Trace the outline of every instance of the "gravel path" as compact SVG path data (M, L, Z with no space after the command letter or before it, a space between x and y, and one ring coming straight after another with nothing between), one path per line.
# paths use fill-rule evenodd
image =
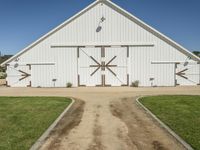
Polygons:
M50 89L15 88L0 88L0 95L5 96L69 96L78 99L69 112L65 116L54 130L51 135L46 141L41 150L146 150L144 149L153 150L169 150L174 149L179 150L183 150L184 148L162 129L137 105L135 101L136 97L143 95L179 94L187 94L200 95L200 87L190 87L146 88L129 88L124 87L122 88L78 88L66 89L62 88Z

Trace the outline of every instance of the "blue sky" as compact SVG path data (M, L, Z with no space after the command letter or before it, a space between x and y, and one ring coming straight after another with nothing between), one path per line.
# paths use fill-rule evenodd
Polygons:
M95 0L0 0L0 51L4 54L14 54L33 42L46 33L94 1ZM200 0L111 0L144 21L145 22L171 38L183 46L192 51L195 50L200 51Z

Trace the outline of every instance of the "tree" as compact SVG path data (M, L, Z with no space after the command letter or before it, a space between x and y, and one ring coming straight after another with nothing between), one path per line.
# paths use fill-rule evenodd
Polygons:
M11 57L13 56L11 55L3 55L5 56L0 56L0 64L2 63ZM5 69L7 68L3 67L0 66L0 72L5 72L7 70ZM0 53L0 55L1 55L1 54Z
M194 54L199 57L200 57L200 51L193 51L193 55Z
M3 55L5 56L0 56L0 65L2 63L11 57L13 56L11 55Z

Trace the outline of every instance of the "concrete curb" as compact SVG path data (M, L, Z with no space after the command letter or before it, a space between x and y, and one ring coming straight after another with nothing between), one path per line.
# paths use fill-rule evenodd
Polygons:
M71 98L72 102L71 103L62 113L50 126L42 135L32 146L29 150L38 150L42 145L50 134L51 132L55 127L58 123L68 111L72 106L74 104L75 100Z
M147 108L141 103L140 104L139 100L144 97L140 97L136 99L137 104L139 104L151 117L157 121L162 128L163 128L171 135L181 144L188 150L194 150L192 147L179 136L170 128L165 124L158 118Z

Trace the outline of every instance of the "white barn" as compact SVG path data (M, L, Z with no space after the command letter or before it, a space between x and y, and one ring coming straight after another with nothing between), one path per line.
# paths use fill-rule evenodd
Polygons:
M7 66L7 85L11 87L65 87L68 82L72 83L74 87L83 86L128 86L133 82L137 80L140 82L139 86L165 86L188 85L200 85L200 59L189 51L169 38L121 8L109 0L97 0L86 8L51 31L24 49L2 64L2 66Z

